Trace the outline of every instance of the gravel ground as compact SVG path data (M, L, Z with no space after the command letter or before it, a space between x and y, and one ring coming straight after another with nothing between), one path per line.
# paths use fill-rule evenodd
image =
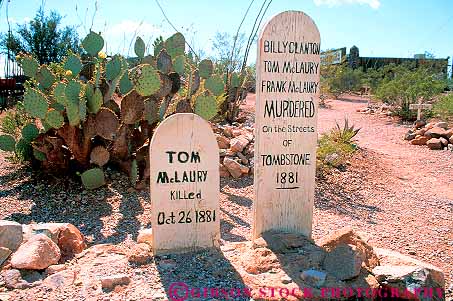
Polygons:
M385 117L356 113L356 109L364 107L366 103L355 101L330 101L331 109L321 109L319 115L319 130L323 132L333 127L336 119L340 122L346 116L356 125L362 128L358 137L358 143L361 149L344 172L336 171L322 178L317 178L313 232L315 240L347 224L369 233L374 245L400 251L441 267L445 272L448 289L453 283L453 173L453 153L445 151L431 151L424 147L412 146L401 138L409 126L400 125ZM136 191L130 188L128 178L114 171L107 171L108 187L91 192L83 191L75 179L63 180L32 173L28 168L10 163L5 157L5 153L0 153L0 217L24 223L43 222L69 222L78 227L87 238L89 244L112 243L125 246L135 239L140 228L149 226L151 217L148 191ZM237 180L221 179L222 241L243 241L251 238L253 191L253 178L247 177ZM244 107L252 110L254 98L250 97Z

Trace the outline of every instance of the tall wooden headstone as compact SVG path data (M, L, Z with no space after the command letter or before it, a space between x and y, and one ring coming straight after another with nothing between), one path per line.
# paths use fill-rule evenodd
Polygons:
M219 187L219 151L216 139L208 123L196 114L185 113L172 115L161 123L153 136L150 147L150 185L152 209L153 246L154 254L160 254L174 252L192 251L200 248L217 247L220 236Z
M320 34L313 20L303 12L295 11L287 11L274 16L265 26L259 35L257 62L256 100L255 187L254 220L253 234L255 238L266 230L279 230L300 233L310 237L312 229L316 160L318 103L320 84Z

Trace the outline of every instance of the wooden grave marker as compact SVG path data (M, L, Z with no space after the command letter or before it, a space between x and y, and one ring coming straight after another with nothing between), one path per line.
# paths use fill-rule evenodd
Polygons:
M200 248L217 247L220 236L219 185L219 151L216 139L208 122L197 115L188 113L183 113L170 116L161 123L154 134L150 146L150 192L152 207L153 249L155 254L161 254L175 252L193 251Z
M317 119L320 82L320 34L313 20L303 12L295 11L287 11L274 16L265 26L259 35L257 62L256 100L255 187L254 218L253 237L257 238L266 230L280 230L298 233L311 237L315 179L317 136Z
M422 110L428 110L432 109L432 104L424 104L420 102L417 104L410 104L409 107L410 110L417 110L417 120L420 120L422 115Z

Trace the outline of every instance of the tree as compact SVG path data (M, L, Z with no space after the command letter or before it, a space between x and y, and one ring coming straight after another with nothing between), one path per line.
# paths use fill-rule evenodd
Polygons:
M41 7L36 14L33 20L18 26L16 33L4 33L0 35L0 50L5 54L9 50L13 57L17 55L21 52L32 54L37 59L40 64L48 64L54 62L60 62L69 50L78 54L80 51L78 35L74 27L67 26L61 29L61 22L62 18L57 12L53 11L49 15L45 15L43 7Z
M236 36L232 36L225 32L217 32L214 38L212 47L215 52L216 63L216 67L222 69L218 71L221 72L227 71L230 72L236 71L240 71L242 62L244 57L243 53L245 41L245 36L243 33L238 35L237 40ZM236 39L236 45L234 45L234 40ZM232 59L230 63L230 61L232 54Z

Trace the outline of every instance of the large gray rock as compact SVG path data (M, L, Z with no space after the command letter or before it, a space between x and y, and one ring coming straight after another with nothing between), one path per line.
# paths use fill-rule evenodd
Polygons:
M341 244L334 248L331 252L327 253L324 263L324 269L334 276L340 280L346 280L351 279L359 275L362 267L362 264L366 258L364 253L359 250L356 246L347 244Z
M363 267L368 270L371 271L375 266L379 265L379 260L372 246L368 245L369 238L364 233L360 233L355 231L350 227L345 227L334 232L328 236L318 242L318 244L328 252L332 252L336 247L343 245L351 245L356 247L356 251L363 254Z
M45 269L51 265L57 264L61 256L60 251L58 247L50 238L43 234L37 234L27 241L27 242L20 246L18 250L12 255L11 262L12 267L19 269L23 269L38 270Z
M446 130L448 129L448 123L446 122L439 122L435 124L434 127L434 128L438 127L436 128L442 128Z
M439 127L435 127L425 132L424 136L431 138L439 138L443 136L443 137L447 136L447 131L444 129Z
M8 258L11 254L12 253L10 249L4 247L0 247L0 268L3 264Z
M406 290L417 296L421 300L443 300L443 290L445 287L445 281L444 274L440 268L427 263L391 250L379 248L374 249L382 265L373 269L373 273L380 284L385 287L391 289L397 289L402 296ZM433 296L427 298L420 296L420 292L424 293L424 288L432 288Z
M9 249L13 252L17 250L22 242L22 236L23 238L22 229L22 225L16 222L12 221L4 220L0 220L0 247L4 247Z

